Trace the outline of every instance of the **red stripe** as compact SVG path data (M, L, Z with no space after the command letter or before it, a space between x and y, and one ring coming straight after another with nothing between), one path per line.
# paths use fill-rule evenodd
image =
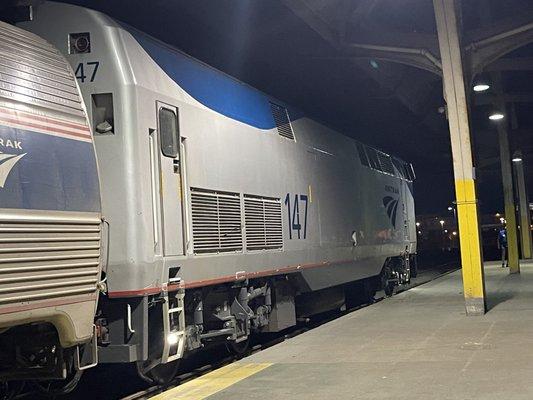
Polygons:
M30 127L50 132L61 133L61 134L89 139L91 138L91 134L85 134L68 131L57 128L46 127L42 125L35 124L26 122L21 122L20 120L8 118L1 118L1 121L4 122L13 123L18 125Z
M56 123L68 127L85 130L89 133L89 129L87 125L79 124L58 119L51 118L38 115L22 111L3 108L0 108L0 112L4 112L12 115L25 114L25 116L36 120L47 122Z
M289 266L254 272L241 273L237 278L237 274L224 276L212 279L184 282L174 285L170 285L165 289L170 292L183 288L188 289L224 283L233 282L245 279L250 279L269 276L273 276L283 274L300 272L301 270L322 267L352 263L353 259L344 260ZM163 291L163 286L135 290L117 291L111 291L107 293L110 298L127 297L133 297L157 294Z
M6 314L25 311L29 310L38 309L57 306L62 305L74 304L91 301L95 301L96 297L94 294L91 294L82 298L78 297L75 299L72 298L68 299L61 299L46 301L38 302L34 302L24 305L20 305L8 307L0 307L0 314Z

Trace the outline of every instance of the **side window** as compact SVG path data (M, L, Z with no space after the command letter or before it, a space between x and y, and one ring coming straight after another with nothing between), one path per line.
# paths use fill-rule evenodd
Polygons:
M387 154L381 152L377 152L379 161L382 168L382 171L389 174L394 175L394 170L392 162L390 158Z
M414 171L412 168L411 164L404 163L404 172L407 180L412 181L414 180Z
M392 158L392 161L397 170L397 176L403 179L407 179L406 175L405 177L405 172L403 168L403 163L399 160L395 158Z
M161 146L161 150L164 156L172 158L177 158L179 153L178 142L178 121L176 113L172 110L164 107L159 108L159 129Z

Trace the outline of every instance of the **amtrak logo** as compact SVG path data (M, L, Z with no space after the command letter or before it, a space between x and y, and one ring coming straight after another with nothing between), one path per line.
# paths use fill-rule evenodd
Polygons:
M389 217L394 229L396 226L396 216L398 204L398 199L394 199L394 198L390 196L387 196L383 198L383 205L385 206L387 214Z
M3 188L8 177L13 168L19 160L23 158L27 153L17 154L12 154L4 153L0 152L0 188Z

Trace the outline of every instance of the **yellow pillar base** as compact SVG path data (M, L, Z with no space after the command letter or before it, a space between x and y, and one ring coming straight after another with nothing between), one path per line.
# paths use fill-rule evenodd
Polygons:
M466 310L467 315L482 315L486 312L484 280L477 211L477 207L474 180L472 179L455 180L457 202L458 220L460 240L461 260L465 302Z

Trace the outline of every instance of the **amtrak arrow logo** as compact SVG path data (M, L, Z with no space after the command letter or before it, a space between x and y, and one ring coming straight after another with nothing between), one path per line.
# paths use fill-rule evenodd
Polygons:
M396 216L398 204L398 199L394 199L394 198L390 196L387 196L383 198L383 204L386 208L387 213L394 229L396 226Z
M8 154L0 152L0 188L3 188L8 177L11 171L18 161L24 157L28 153L18 154L20 155L12 154Z

